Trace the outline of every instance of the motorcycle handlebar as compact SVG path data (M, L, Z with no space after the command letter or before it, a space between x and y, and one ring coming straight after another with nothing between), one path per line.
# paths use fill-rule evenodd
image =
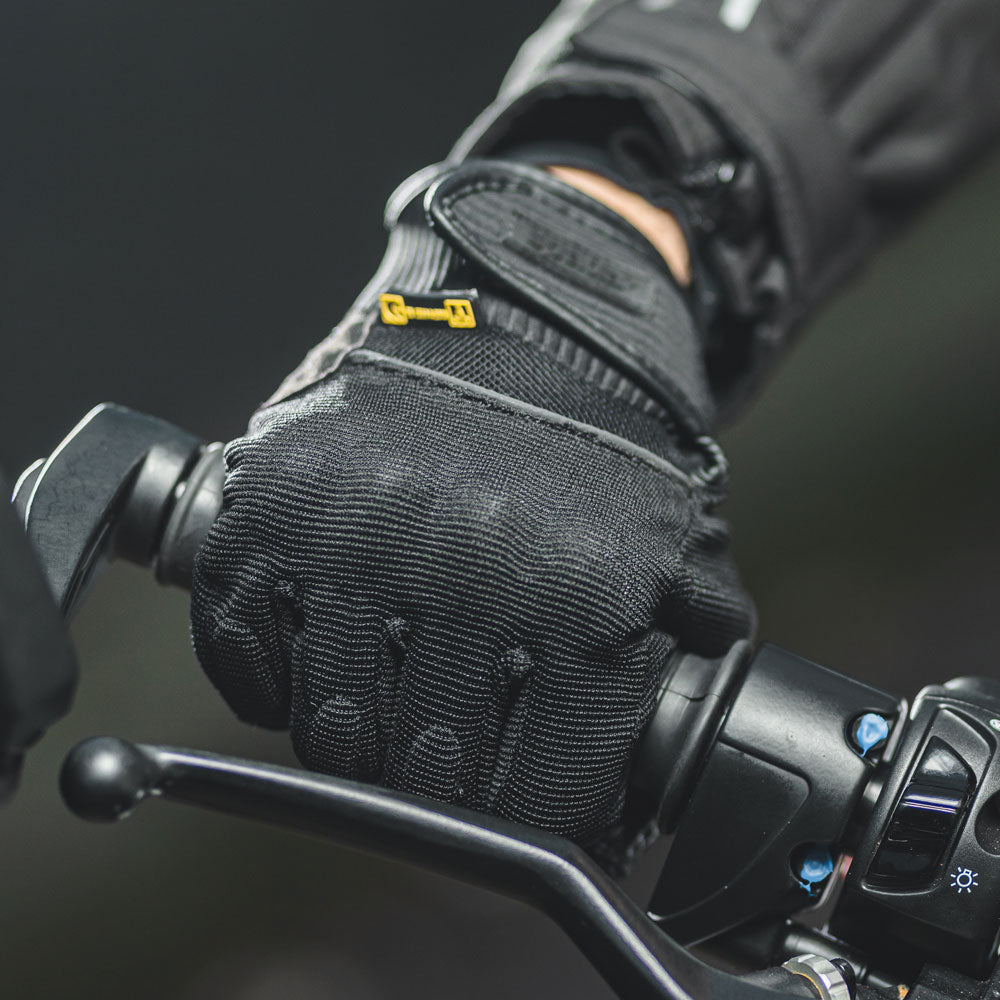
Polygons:
M333 778L195 752L136 746L105 737L83 743L65 762L62 786L67 803L87 818L118 819L145 797L162 796L315 832L403 859L516 896L545 910L562 924L611 985L627 996L689 1000L767 1000L775 989L727 975L699 962L659 929L579 848L564 839L479 814ZM67 709L78 672L63 621L71 616L103 565L119 557L154 569L159 581L189 588L195 555L221 509L224 472L221 444L206 445L170 424L107 404L92 411L45 461L34 463L17 482L11 509L0 514L0 749L0 776L17 763L26 746ZM664 673L660 694L661 710L647 732L636 770L636 791L667 824L690 791L693 775L717 729L748 659L749 645L741 642L721 662L675 654ZM786 973L777 989L816 1000L805 979Z
M172 424L119 406L105 403L90 412L46 460L34 463L20 478L12 498L62 616L70 618L104 566L116 558L151 567L160 582L190 589L195 556L221 509L225 470L221 443L206 444ZM687 654L675 654L664 669L658 695L659 707L646 732L634 768L634 793L664 831L672 828L695 771L716 729L750 651L743 641L718 661ZM64 702L53 703L50 692L25 691L17 707L40 730L65 710Z

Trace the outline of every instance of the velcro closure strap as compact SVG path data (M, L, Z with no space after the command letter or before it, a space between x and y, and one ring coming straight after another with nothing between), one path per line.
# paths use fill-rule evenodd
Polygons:
M468 161L431 185L423 205L433 227L458 253L482 269L492 282L560 325L641 385L696 437L706 433L713 422L713 406L705 375L701 338L688 303L658 252L629 224L611 210L541 170L507 161Z

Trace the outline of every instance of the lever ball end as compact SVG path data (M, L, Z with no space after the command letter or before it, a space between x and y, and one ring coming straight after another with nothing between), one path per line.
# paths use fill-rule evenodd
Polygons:
M155 769L139 748L117 737L93 737L79 744L70 752L64 762L60 778L61 791L65 802L74 813L84 819L101 822L110 822L124 817L155 788Z

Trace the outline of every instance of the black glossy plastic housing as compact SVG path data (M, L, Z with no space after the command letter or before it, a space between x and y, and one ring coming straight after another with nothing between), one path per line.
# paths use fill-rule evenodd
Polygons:
M878 714L893 724L903 708L897 698L770 644L764 644L752 660L698 778L695 792L686 806L673 845L650 906L657 919L676 939L689 943L705 940L753 917L794 913L815 901L793 870L797 852L811 844L827 848L835 859L842 849L846 827L876 767L849 738L852 724L865 713Z

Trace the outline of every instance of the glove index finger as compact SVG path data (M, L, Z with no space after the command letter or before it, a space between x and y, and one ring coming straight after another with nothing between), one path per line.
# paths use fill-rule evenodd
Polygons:
M196 655L209 678L239 718L254 724L279 729L288 727L290 704L290 667L275 602L275 582L264 562L247 562L211 538L198 555L193 580L191 614L191 633Z

